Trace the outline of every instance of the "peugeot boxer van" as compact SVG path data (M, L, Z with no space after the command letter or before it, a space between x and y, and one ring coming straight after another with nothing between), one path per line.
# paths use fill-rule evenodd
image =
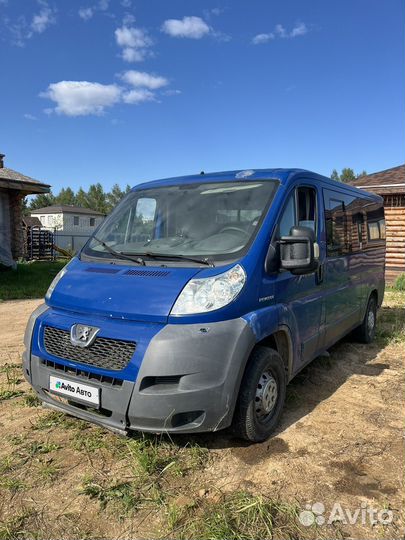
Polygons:
M305 170L270 169L221 172L160 180L137 185L104 221L84 247L56 277L49 288L44 303L31 315L25 335L24 374L45 405L125 434L130 431L185 433L219 430L231 426L236 435L253 442L267 439L281 418L288 382L308 363L354 329L361 342L371 342L376 330L376 312L384 297L385 225L382 198Z

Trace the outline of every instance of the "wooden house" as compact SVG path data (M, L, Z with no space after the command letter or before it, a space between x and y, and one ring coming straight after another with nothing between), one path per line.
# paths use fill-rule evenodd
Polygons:
M405 273L405 164L358 178L350 183L359 188L376 193L382 196L384 200L384 206L386 226L386 281L389 283L394 281L401 273Z

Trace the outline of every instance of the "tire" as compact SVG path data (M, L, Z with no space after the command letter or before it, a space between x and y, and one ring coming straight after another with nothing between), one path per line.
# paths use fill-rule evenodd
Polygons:
M233 432L236 437L252 442L261 442L267 439L277 426L284 406L286 391L286 376L284 363L280 355L273 349L260 346L254 349L250 357L241 385L236 406L232 427Z
M363 343L369 343L373 341L375 336L376 329L377 301L376 297L373 293L369 299L366 311L362 324L356 329L355 334L357 340Z

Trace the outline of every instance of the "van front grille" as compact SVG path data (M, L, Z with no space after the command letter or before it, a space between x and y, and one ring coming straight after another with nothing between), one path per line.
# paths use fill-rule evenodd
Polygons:
M59 358L97 367L108 370L117 371L124 369L128 364L134 354L136 347L136 343L132 342L108 338L98 337L95 340L89 347L83 348L72 345L70 338L70 332L49 326L45 326L44 331L44 346L47 353Z
M123 386L123 380L108 376L104 375L97 374L92 372L86 371L77 367L73 367L62 364L46 359L40 359L41 364L48 368L65 374L74 376L75 378L79 378L92 382L98 382L105 385L112 386Z

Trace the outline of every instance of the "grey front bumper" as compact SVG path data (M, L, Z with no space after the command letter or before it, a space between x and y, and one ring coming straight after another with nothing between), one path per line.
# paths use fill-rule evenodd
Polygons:
M216 323L184 325L167 325L152 339L145 353L136 382L123 380L122 384L101 382L87 377L85 382L101 389L101 410L97 411L79 404L61 403L48 392L49 376L57 371L58 376L74 381L80 381L72 373L56 370L57 365L48 365L35 356L25 357L25 362L29 364L29 381L46 405L122 433L129 429L152 432L191 432L214 431L227 427L231 423L241 379L250 353L255 343L254 335L244 318Z

